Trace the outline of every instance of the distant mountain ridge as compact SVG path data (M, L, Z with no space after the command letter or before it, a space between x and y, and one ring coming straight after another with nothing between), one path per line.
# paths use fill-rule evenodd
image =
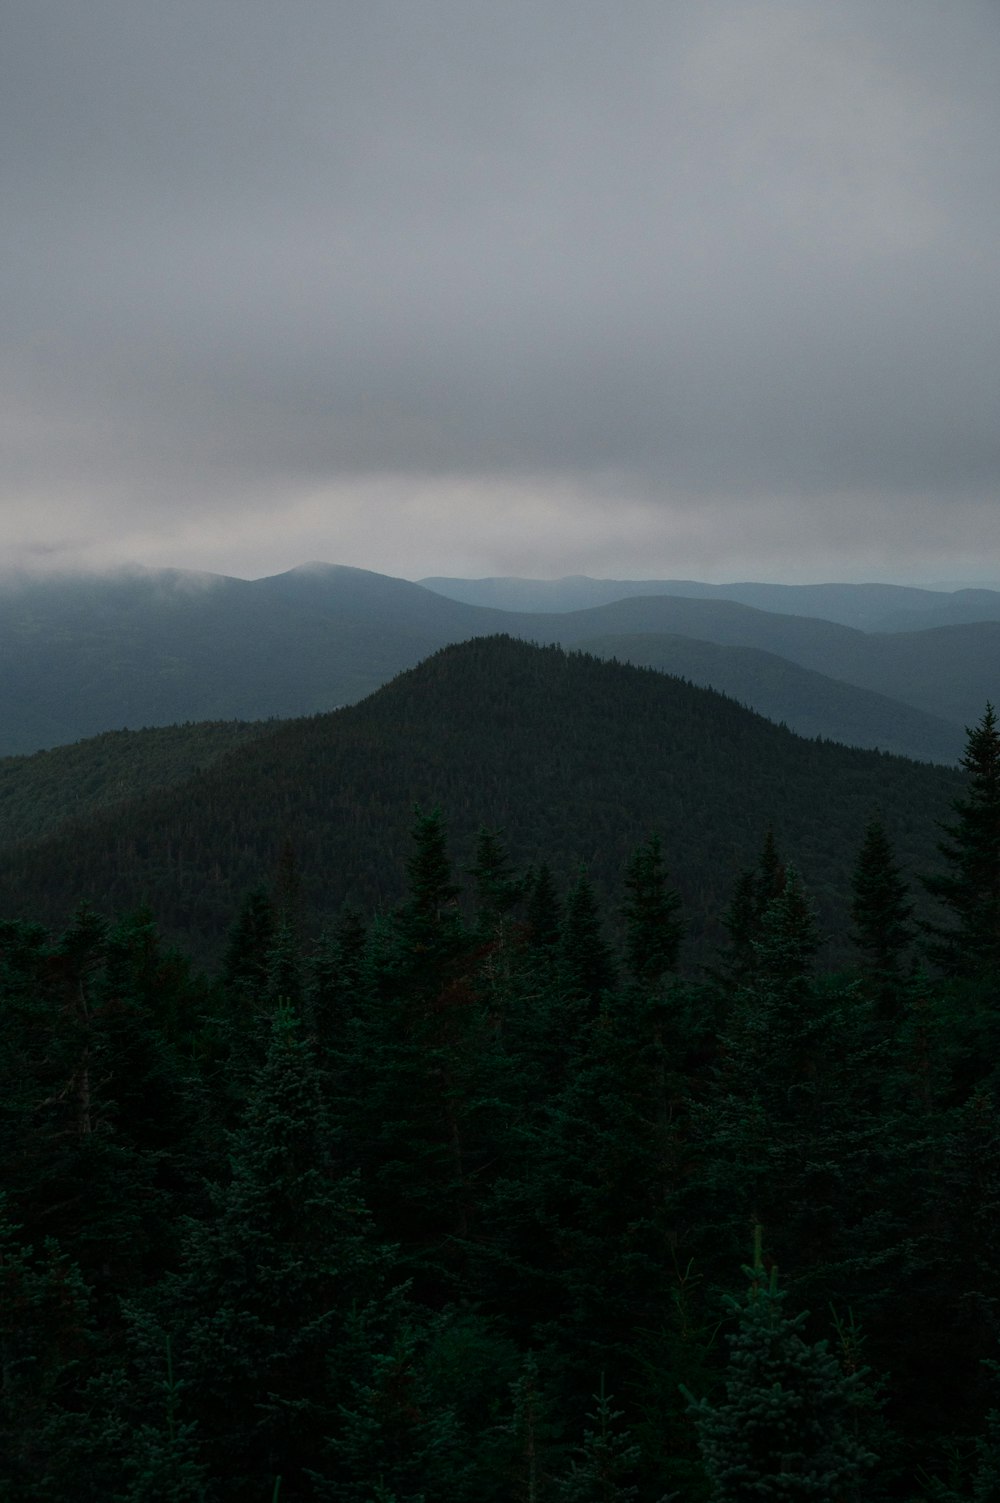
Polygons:
M665 595L695 599L730 600L771 613L821 618L868 632L904 631L990 620L1000 620L1000 591L976 588L947 591L880 583L795 585L749 582L718 584L676 579L630 580L599 579L586 576L567 576L557 579L535 579L516 577L487 577L479 579L427 577L419 583L455 601L513 611L567 612L586 609L637 596Z
M615 655L614 637L668 635L715 645L711 674L736 698L826 735L925 759L953 760L964 728L978 718L986 699L1000 699L1000 622L972 622L914 632L872 633L816 616L794 616L715 596L637 595L581 610L514 612L449 599L419 584L346 566L311 564L257 581L166 571L132 571L106 577L23 580L0 588L0 754L23 754L115 729L214 720L254 720L317 713L357 701L445 645L502 631L529 641L570 646L601 640L600 652ZM747 648L768 653L836 682L823 688L786 670L782 708L776 712L744 652ZM690 652L687 676L705 681ZM900 587L844 587L892 592Z
M722 692L805 738L822 737L850 746L877 745L882 751L953 765L963 752L964 736L957 725L887 697L804 668L776 654L755 647L725 647L691 637L663 633L621 634L582 640L581 650L685 678L697 685Z

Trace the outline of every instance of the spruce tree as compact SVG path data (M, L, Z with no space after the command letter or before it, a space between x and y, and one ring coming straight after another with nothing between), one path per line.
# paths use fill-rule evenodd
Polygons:
M866 985L876 1001L883 1017L891 1019L898 1014L905 968L905 955L915 933L912 919L913 905L895 859L893 850L881 819L874 816L868 823L853 875L851 913L854 925L853 940L862 955Z
M769 827L755 869L745 869L738 876L730 905L722 921L729 935L729 944L722 958L724 975L739 982L748 982L756 965L756 945L760 939L764 917L770 903L782 893L786 880L786 867L778 851L773 829Z
M321 1464L324 1442L347 1395L350 1375L338 1367L338 1352L348 1321L381 1296L387 1263L352 1178L338 1177L336 1151L311 1044L294 1012L280 1007L273 1020L267 1058L255 1077L244 1120L232 1137L230 1182L216 1188L214 1215L186 1225L181 1269L136 1303L131 1322L136 1365L142 1379L135 1396L141 1434L156 1435L163 1416L163 1344L171 1338L173 1371L183 1388L184 1407L176 1423L197 1420L198 1455L225 1484L220 1495L227 1500L256 1500L279 1474L291 1498L307 1466Z
M570 996L578 1000L587 1011L596 1012L603 992L614 984L614 967L610 948L601 932L601 922L593 888L585 871L581 870L567 902L561 941L560 969L564 987Z
M628 866L625 882L627 896L624 908L626 923L626 956L630 972L636 981L646 987L657 986L668 972L676 967L683 926L679 917L680 897L668 887L660 839L655 835L639 849Z
M855 1416L865 1371L844 1374L824 1339L810 1344L804 1333L807 1311L791 1318L784 1310L785 1294L777 1288L777 1268L765 1269L761 1254L760 1228L755 1235L754 1266L744 1268L749 1287L743 1302L729 1296L727 1303L738 1324L728 1339L730 1354L724 1378L724 1396L714 1402L690 1397L704 1466L712 1487L711 1503L747 1503L751 1499L788 1503L815 1498L820 1503L863 1503L867 1479L877 1458L857 1441Z
M993 706L988 703L980 723L967 730L967 746L961 762L968 776L967 793L952 802L957 819L944 827L945 838L937 847L949 866L946 872L922 878L924 887L947 909L953 922L949 928L930 927L932 957L952 976L982 980L1000 971L1000 730Z
M638 1497L638 1489L633 1480L640 1457L640 1448L632 1440L628 1432L620 1427L622 1412L613 1408L613 1396L607 1394L603 1373L598 1391L593 1397L595 1408L589 1416L591 1427L587 1429L577 1457L573 1458L569 1472L557 1485L557 1496L561 1503L631 1503Z

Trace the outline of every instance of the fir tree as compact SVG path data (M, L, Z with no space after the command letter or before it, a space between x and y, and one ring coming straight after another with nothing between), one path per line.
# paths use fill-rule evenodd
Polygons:
M267 1057L255 1079L244 1121L232 1138L231 1182L217 1190L215 1216L187 1226L180 1273L165 1280L133 1313L133 1340L146 1385L142 1423L155 1431L161 1425L163 1344L170 1335L177 1381L183 1384L188 1416L196 1418L203 1453L215 1476L226 1477L225 1500L258 1499L263 1479L281 1474L291 1497L305 1466L319 1463L321 1438L334 1423L350 1377L337 1367L338 1344L352 1312L379 1298L387 1259L374 1241L370 1221L353 1182L334 1175L335 1149L311 1045L294 1013L284 1007L275 1014Z
M626 923L626 956L630 972L636 981L647 988L659 985L666 973L676 967L683 927L679 917L680 897L668 887L659 836L654 836L639 849L628 866L625 882L627 897L624 907Z
M623 1413L612 1408L612 1397L606 1393L604 1377L602 1373L599 1392L593 1396L595 1409L588 1417L593 1424L585 1433L579 1456L573 1459L569 1473L557 1486L557 1496L561 1503L631 1503L638 1495L638 1487L632 1482L640 1457L640 1448L632 1441L628 1432L619 1428Z
M937 847L948 864L947 872L923 878L923 885L950 913L953 925L948 929L930 927L932 955L950 975L975 979L995 975L1000 968L1000 731L994 707L989 703L978 725L967 730L967 746L961 762L968 775L967 794L953 801L956 820L943 828L946 838Z
M868 823L853 875L851 913L854 925L853 939L863 958L865 978L883 1016L890 1018L899 1015L905 955L914 935L912 920L913 906L895 860L893 850L881 820L874 816Z
M512 870L500 832L484 828L479 831L476 839L475 860L469 871L475 886L476 910L476 929L481 942L489 944L502 943L513 913L524 897L528 887L528 879Z
M560 968L564 986L569 995L576 998L593 1012L598 1008L602 993L614 984L614 970L610 948L601 933L601 923L593 888L585 872L581 870L568 899L561 941Z
M68 1427L81 1426L80 1391L97 1344L89 1291L77 1267L50 1238L39 1252L23 1241L0 1198L0 1498L45 1503L60 1497L73 1480L65 1472L66 1454L61 1442ZM81 1488L80 1498L91 1496Z
M785 1295L777 1289L777 1270L763 1267L759 1227L755 1236L754 1265L744 1269L750 1285L743 1302L729 1297L728 1306L737 1319L737 1330L728 1337L730 1354L725 1376L725 1396L714 1403L690 1397L705 1469L712 1485L711 1503L746 1503L750 1498L785 1503L815 1498L823 1503L863 1503L866 1480L877 1458L858 1443L854 1421L864 1370L845 1375L824 1340L809 1344L804 1333L807 1311L790 1318L783 1309Z
M755 869L743 870L738 876L730 905L722 921L729 934L729 944L723 959L724 974L730 978L745 982L750 979L756 964L756 946L761 937L763 921L770 903L782 893L786 882L786 869L778 851L773 829L769 827Z
M561 907L550 867L542 862L529 886L526 913L527 943L538 956L553 953L558 944L562 921Z

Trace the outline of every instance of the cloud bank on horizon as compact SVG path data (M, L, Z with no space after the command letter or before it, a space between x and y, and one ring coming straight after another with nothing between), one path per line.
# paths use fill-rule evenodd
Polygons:
M368 0L356 5L260 0L6 0L0 79L6 253L0 271L6 331L0 350L0 509L6 562L29 567L127 561L261 575L316 557L418 578L429 573L915 580L1000 578L1000 18L993 0L838 0L630 0L614 8L593 0Z

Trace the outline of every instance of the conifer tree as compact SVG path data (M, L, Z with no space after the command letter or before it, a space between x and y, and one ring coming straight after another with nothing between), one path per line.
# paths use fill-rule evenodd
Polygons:
M255 1078L244 1121L232 1138L231 1181L216 1190L214 1216L187 1226L181 1269L135 1307L133 1329L139 1367L147 1376L142 1422L155 1428L162 1413L162 1356L165 1339L171 1337L176 1380L184 1385L185 1419L197 1419L202 1458L210 1462L213 1475L226 1478L225 1500L257 1499L265 1480L280 1474L291 1497L305 1467L321 1462L321 1439L336 1422L337 1407L346 1395L349 1376L337 1368L338 1345L351 1312L379 1299L387 1265L353 1181L335 1174L336 1153L311 1045L293 1011L280 1007L274 1018L268 1057Z
M66 1458L64 1448L55 1446L68 1424L79 1423L79 1392L98 1343L91 1311L90 1294L77 1267L50 1238L39 1251L24 1242L0 1198L0 1498L45 1503L73 1483L64 1470ZM81 1488L80 1497L91 1496Z
M558 944L562 920L561 907L550 867L545 863L541 863L529 888L526 912L526 924L528 944L538 957L554 952Z
M947 909L953 922L950 928L930 927L932 955L949 975L977 979L996 974L1000 967L1000 729L994 707L988 703L979 724L967 731L967 746L961 762L968 776L967 793L953 802L956 820L943 828L946 837L938 846L949 867L946 872L922 878L924 887Z
M660 838L655 836L639 848L628 867L625 882L627 896L624 908L626 923L626 956L630 972L636 981L646 987L658 986L666 973L675 969L683 928L679 915L680 899L676 892L668 888Z
M475 860L469 871L475 886L476 908L476 929L481 942L490 943L502 942L514 911L522 901L528 888L528 879L512 870L509 858L500 833L494 830L482 828L476 837Z
M913 906L895 860L893 850L881 819L874 817L868 823L853 875L851 913L854 925L853 939L863 958L866 979L884 1017L891 1017L899 1012L905 955L914 935L912 920Z
M229 991L251 1002L267 994L269 978L270 960L278 927L278 918L273 900L265 888L259 886L247 894L229 936L221 977Z
M593 887L582 869L568 899L561 940L560 968L564 987L570 996L577 999L589 1010L596 1012L603 992L614 984L614 968L610 948L601 932L601 923Z
M730 1353L724 1381L725 1397L715 1402L691 1399L703 1462L712 1486L711 1503L745 1503L748 1498L793 1503L813 1498L820 1503L864 1503L866 1479L877 1459L856 1440L854 1414L865 1371L844 1374L824 1339L810 1344L804 1333L807 1311L791 1318L784 1310L784 1293L777 1289L777 1268L764 1268L759 1227L755 1235L754 1265L743 1270L750 1284L743 1302L730 1297L727 1302L738 1323L729 1339Z
M371 956L373 1005L364 1007L352 1024L346 1090L337 1110L353 1120L366 1197L385 1232L433 1280L453 1276L436 1263L463 1259L478 1199L489 1181L484 1170L497 1159L494 1126L506 1113L495 1074L500 1046L496 1021L483 1005L477 986L475 945L462 919L440 812L416 818L409 896L393 915L374 929Z
M121 1503L209 1503L215 1494L209 1483L206 1466L199 1456L196 1422L181 1417L182 1386L174 1375L170 1336L164 1340L164 1370L160 1386L162 1411L155 1421L140 1424L130 1438L124 1470L127 1478L127 1488Z
M304 987L305 1010L317 1047L319 1059L324 1068L335 1069L338 1062L343 1064L351 1022L365 1003L368 993L366 957L368 927L357 910L350 908L344 910L332 931L322 937L307 965Z
M631 1503L638 1495L638 1489L633 1481L640 1456L640 1448L632 1441L628 1432L619 1428L622 1412L614 1409L612 1396L607 1395L603 1373L598 1391L593 1397L595 1409L588 1417L593 1425L585 1431L584 1440L577 1457L573 1459L569 1473L557 1484L557 1496L561 1503Z
M730 905L722 921L729 934L729 944L723 959L724 974L739 982L749 981L756 964L756 945L760 938L764 917L769 905L785 889L786 867L778 851L773 829L769 827L755 869L743 870L738 876Z

